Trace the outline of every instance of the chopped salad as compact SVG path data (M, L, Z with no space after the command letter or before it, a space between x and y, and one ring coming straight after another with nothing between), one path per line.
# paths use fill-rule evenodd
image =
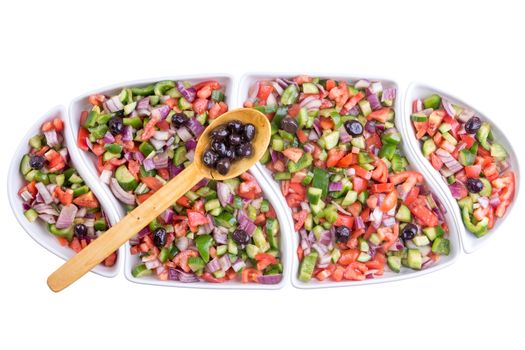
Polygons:
M40 133L30 138L29 142L30 150L21 158L20 171L26 182L24 186L18 192L23 201L24 215L30 222L34 222L38 219L46 223L49 232L54 235L62 246L68 246L76 252L78 252L107 230L109 225L96 197L77 172L70 164L67 148L63 144L63 121L59 118L55 118L42 125ZM114 266L118 254L115 252L104 260L103 265L108 266Z
M162 280L174 280L182 282L195 282L202 281L220 283L235 279L245 283L277 284L282 277L279 247L279 225L273 208L263 196L262 191L254 177L247 172L239 177L221 182L203 180L130 241L132 254L137 255L140 261L132 270L133 277L153 275ZM143 87L125 88L115 96L95 95L89 97L91 109L82 113L78 139L79 147L96 155L101 179L108 184L114 195L130 210L144 201L193 161L197 140L209 122L228 110L222 86L218 81L212 80L194 84L184 81L163 81Z
M399 148L401 137L394 124L394 108L396 90L377 81L360 80L353 82L298 76L291 79L258 80L251 88L244 106L256 108L266 114L271 121L272 135L270 146L261 161L273 174L291 210L300 243L296 250L300 263L298 278L306 282L312 279L339 281L346 280L357 281L384 275L385 264L391 272L399 272L405 269L424 270L450 252L447 226L443 216L444 209L438 199L428 190L420 173L408 169L409 164Z
M514 197L516 177L510 166L507 152L504 147L495 140L491 130L491 126L487 121L483 121L474 111L466 107L452 103L439 94L433 94L423 99L413 101L411 118L417 139L421 141L423 155L428 159L433 167L440 172L447 182L452 195L458 202L465 227L478 238L483 236L494 227L496 220L504 216Z

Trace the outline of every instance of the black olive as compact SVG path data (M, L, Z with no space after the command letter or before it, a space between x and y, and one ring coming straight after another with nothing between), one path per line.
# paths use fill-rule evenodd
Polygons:
M243 127L242 123L238 120L233 120L229 122L228 122L227 126L230 132L233 133L239 133L241 132Z
M108 123L109 131L114 135L120 134L123 128L123 122L122 118L115 116L111 118Z
M246 231L242 229L237 229L233 232L232 236L233 240L238 243L243 245L249 243L250 239L250 238Z
M211 137L218 140L221 139L226 139L230 134L230 132L226 126L222 125L214 129L211 133Z
M228 172L230 168L231 162L230 164L230 159L226 158L221 158L216 164L216 170L222 175L226 175Z
M216 152L220 157L226 157L228 148L224 142L219 140L213 140L211 146L212 150Z
M166 231L163 227L159 227L155 229L153 233L153 241L156 246L160 248L164 246L166 243L167 239L167 235Z
M474 193L478 193L482 190L484 186L481 180L473 178L468 178L467 181L466 185L469 192Z
M178 128L184 125L186 125L189 120L189 118L183 113L178 113L172 116L172 124L176 127Z
M349 228L346 226L338 226L335 231L335 237L336 241L340 243L344 243L348 242L350 235L350 228Z
M298 124L296 120L294 118L288 117L286 117L282 119L280 123L280 128L285 131L292 134L295 134L298 128Z
M214 167L218 159L218 157L217 153L216 153L210 149L207 149L203 154L202 160L205 165L209 167Z
M242 158L251 156L253 152L253 148L251 144L249 143L245 143L237 147L235 152L237 157Z
M417 226L411 223L407 223L409 224L406 224L401 233L401 238L404 240L408 240L413 239L416 235L418 231L418 230Z
M350 120L346 122L345 122L344 126L348 134L349 134L354 137L361 135L363 132L363 128L362 124L358 121L354 120Z
M230 145L232 146L236 146L240 144L241 142L241 136L238 134L230 134L228 140Z
M242 136L245 141L250 141L254 139L255 135L255 127L253 124L249 123L244 126L244 128Z
M466 122L465 127L465 131L470 134L474 134L478 131L481 126L481 121L479 117L473 116Z
M38 170L42 169L45 163L45 161L44 157L38 155L34 155L30 157L30 159L29 163L32 169Z
M226 151L224 156L229 159L232 160L236 159L236 148L229 146L231 147L227 147Z
M79 223L81 224L76 224L74 227L74 233L78 238L82 238L86 236L87 234L87 227L83 224Z

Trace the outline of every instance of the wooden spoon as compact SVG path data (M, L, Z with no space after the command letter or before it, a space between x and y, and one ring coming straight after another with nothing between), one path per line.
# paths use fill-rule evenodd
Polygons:
M263 155L269 144L271 133L271 128L267 117L262 113L254 109L242 108L225 113L212 122L201 135L197 145L193 162L184 170L155 193L148 199L129 213L125 217L82 250L49 276L47 282L50 289L56 292L63 290L93 268L135 235L174 203L195 185L204 178L216 180L223 180L235 177L245 172L255 164ZM232 120L239 120L243 123L252 123L256 129L255 137L253 141L253 153L251 157L232 162L231 167L227 175L222 175L202 164L202 154L210 144L210 132L215 128Z

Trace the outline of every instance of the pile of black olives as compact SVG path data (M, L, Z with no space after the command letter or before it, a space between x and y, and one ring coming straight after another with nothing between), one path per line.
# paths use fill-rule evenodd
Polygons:
M254 125L250 123L244 124L238 120L232 120L225 124L219 126L212 130L210 136L210 147L206 149L202 156L202 160L205 165L216 170L222 175L226 175L231 167L231 162L242 158L246 158L251 156L253 152L252 140L254 139L256 130Z

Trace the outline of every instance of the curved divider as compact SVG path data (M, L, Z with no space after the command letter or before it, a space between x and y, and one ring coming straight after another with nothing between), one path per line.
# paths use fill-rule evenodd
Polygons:
M22 202L17 190L23 186L24 181L19 171L19 167L22 155L26 153L28 149L28 140L33 136L39 133L42 124L58 116L63 120L66 131L68 124L68 120L66 117L66 112L63 106L56 106L40 117L22 139L11 162L8 175L8 196L12 210L19 223L24 229L37 243L62 259L67 260L76 254L71 248L62 246L58 242L56 238L48 231L42 222L37 222L31 223L24 217L22 206ZM75 152L76 146L71 147L70 140L71 136L64 132L65 143L73 166L97 198L110 224L115 225L118 221L118 217L113 209L113 207L104 196L99 184L93 179L87 170L83 167L78 155ZM119 248L117 260L115 266L109 267L99 265L91 271L105 277L115 277L123 264L124 259L123 248Z
M409 148L408 154L417 162L424 173L427 179L433 181L451 207L454 213L453 217L459 228L459 232L463 249L467 253L471 253L477 250L489 240L500 228L506 220L506 216L510 215L515 201L512 202L505 217L497 221L493 229L483 237L477 238L464 227L459 206L457 202L452 196L446 183L439 172L433 168L429 162L422 154L420 143L416 138L413 129L410 117L412 113L412 103L415 99L427 97L435 92L445 97L451 102L471 109L484 120L489 121L496 140L504 146L510 156L511 168L516 174L517 181L514 199L518 197L520 179L518 159L511 143L491 119L472 106L451 95L430 86L414 82L408 87L404 101L401 116L402 120L399 124L403 133L403 137Z

